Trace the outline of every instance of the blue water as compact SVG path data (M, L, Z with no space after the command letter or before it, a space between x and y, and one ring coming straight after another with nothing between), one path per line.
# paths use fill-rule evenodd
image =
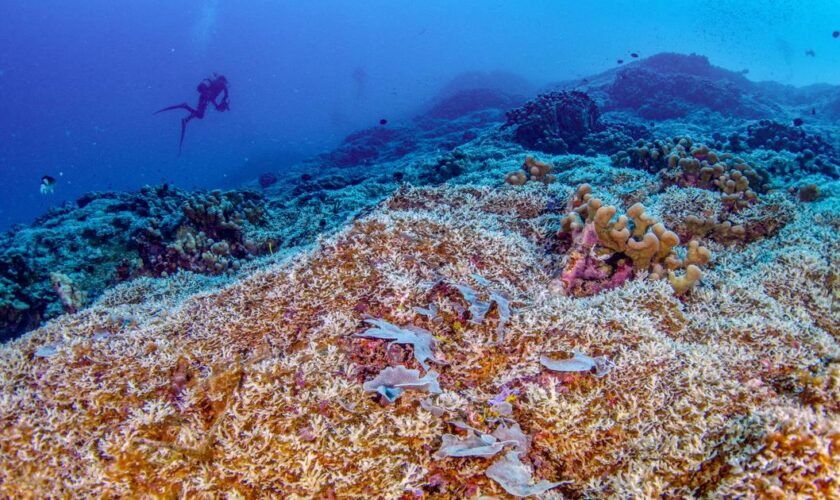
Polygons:
M256 1L194 0L123 2L104 1L0 1L0 229L33 219L48 209L92 190L123 190L168 181L185 188L235 185L268 170L282 170L309 155L332 147L348 132L376 124L382 116L397 124L423 106L456 76L469 71L515 74L497 84L538 88L550 82L597 73L636 52L644 56L663 51L704 54L720 67L748 70L748 78L795 84L840 83L840 41L829 35L840 27L840 1L602 1L592 6L570 1L311 1ZM178 156L178 113L152 115L159 108L184 101L195 104L195 85L213 72L225 73L231 83L231 113L213 112L189 125L182 154ZM55 195L42 196L38 189L42 174L58 178Z

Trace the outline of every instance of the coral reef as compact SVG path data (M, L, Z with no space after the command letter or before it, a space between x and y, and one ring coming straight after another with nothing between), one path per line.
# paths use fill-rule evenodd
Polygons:
M786 125L770 120L761 120L756 123L749 125L747 131L746 143L751 149L762 148L775 151L788 151L796 154L795 161L797 165L796 173L799 175L817 173L836 178L840 175L840 156L831 144L826 141L822 136L809 134L801 128ZM773 172L779 174L784 172Z
M442 121L449 122L482 111L486 113L478 118L485 123L504 121L504 112L520 105L526 100L522 97L509 94L500 90L485 88L475 88L458 91L435 102L429 110L413 119L422 129L427 130L443 125Z
M649 272L653 279L665 278L666 270L668 279L677 296L686 293L703 277L698 266L707 264L711 257L710 252L695 240L689 242L685 257L680 259L674 249L680 244L679 236L645 213L645 207L638 202L629 208L626 216L621 216L613 221L617 208L611 205L604 205L600 199L591 196L592 187L586 184L579 186L567 206L569 213L561 222L560 240L568 246L556 287L567 294L577 296L591 295L620 286L635 274ZM679 269L685 269L684 275L679 276L674 273Z
M512 172L506 175L505 182L512 185L523 185L530 180L547 184L553 183L556 177L550 173L553 167L547 163L537 160L532 156L526 156L523 166L523 170Z
M831 308L833 261L838 254L836 201L824 199L792 207L804 213L763 243L768 252L762 260L747 252L729 254L704 273L703 283L679 300L665 281L631 280L597 297L579 299L550 293L541 238L556 219L545 210L549 198L526 190L466 186L400 190L380 207L314 248L219 289L183 296L175 276L152 302L126 282L121 292L15 340L0 350L0 381L5 400L0 409L0 491L9 496L207 496L400 497L404 495L455 498L540 494L577 497L638 496L768 496L783 493L830 497L840 493L837 398L838 324ZM354 337L372 326L401 335L412 324L440 341L433 355L447 362L435 367L440 393L406 390L387 405L364 386L386 370L408 373L422 368L411 345ZM470 322L468 312L488 295L501 291L528 306L512 311L500 345L495 321ZM548 370L539 359L574 352L582 368L608 362L613 371L599 378L585 372ZM653 234L651 217L640 209L629 210L637 234ZM380 386L387 395L402 383L391 380Z
M568 92L562 91L542 94L521 107L508 112L503 129L512 129L512 140L526 148L553 154L582 153L580 144L588 134L599 130L599 110L594 101L585 93L577 91Z
M277 183L278 179L276 175L270 172L267 172L260 175L258 179L259 186L264 189L269 187Z
M289 185L284 204L273 203L263 194L245 190L188 193L167 185L144 188L135 193L89 193L72 204L49 212L29 227L21 226L0 236L0 340L16 336L68 310L64 288L53 285L50 274L57 273L72 281L78 298L70 301L74 310L86 305L116 283L142 276L162 276L184 271L212 274L230 273L245 266L254 257L309 243L321 233L339 225L361 207L376 200L374 192L368 191L365 196L358 196L352 191L364 187L346 183L333 194L323 189L315 199L311 192L295 192L297 186ZM341 206L326 212L321 204L332 199Z
M182 269L202 273L216 274L225 272L229 269L238 270L241 260L267 252L267 242L255 235L258 229L265 226L263 215L266 209L266 202L260 195L245 191L233 191L223 192L218 190L208 193L197 193L184 200L180 207L181 217L174 217L170 220L150 219L148 227L135 238L139 255L143 263L143 269L154 275L165 275Z
M348 135L336 149L317 158L318 163L341 168L369 165L375 162L392 161L403 157L417 148L417 139L410 129L402 127L398 128L390 127L377 127L367 129Z
M405 125L391 124L353 134L335 150L287 168L265 165L273 179L253 179L246 189L190 193L164 185L130 193L93 193L0 236L0 332L15 337L0 347L0 492L5 497L462 498L840 497L840 334L837 270L840 266L840 184L824 166L838 146L820 115L832 92L750 82L740 74L712 67L704 57L662 54L560 87L503 116L510 94L457 88ZM774 126L813 101L818 111L800 130ZM748 122L741 117L770 114L780 122ZM645 116L670 119L643 123L631 100ZM662 95L645 93L661 83Z
M712 66L705 57L694 55L661 54L639 62L616 73L613 79L603 86L608 97L605 110L628 109L649 120L665 120L682 118L701 109L729 116L744 118L760 118L780 109L758 89L741 75Z

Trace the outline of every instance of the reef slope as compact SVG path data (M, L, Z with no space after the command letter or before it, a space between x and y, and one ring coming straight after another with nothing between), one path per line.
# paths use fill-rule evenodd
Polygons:
M445 433L463 437L465 424L483 434L515 421L530 441L521 459L535 479L562 483L543 496L770 496L794 493L826 497L840 495L840 345L838 341L838 207L835 196L794 206L791 221L776 234L749 246L722 248L700 287L679 299L667 283L638 277L615 289L584 299L553 293L548 246L558 214L549 207L553 197L570 197L574 184L518 187L449 186L399 190L370 213L317 244L219 290L190 294L190 274L120 284L82 312L61 316L0 350L0 480L0 492L10 496L118 496L222 494L237 497L472 497L508 494L484 472L502 457L436 457ZM420 367L409 346L351 336L367 330L371 318L426 329L436 337L440 394L406 391L391 405L362 387L385 366ZM608 359L612 370L601 378L588 373L554 373L541 366L540 356L561 357L574 350ZM465 284L483 298L495 293L508 299L513 313L505 324L500 303L490 308L484 322L468 321L466 297L455 290ZM620 202L630 180L618 174L595 193ZM672 189L645 201L653 213L674 203ZM604 180L604 170L589 166L575 171L578 180ZM496 405L500 393L511 407L502 412Z

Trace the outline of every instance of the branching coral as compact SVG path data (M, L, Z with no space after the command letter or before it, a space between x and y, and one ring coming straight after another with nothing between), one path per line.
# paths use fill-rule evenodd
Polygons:
M542 215L547 196L526 190L446 186L434 189L407 188L321 245L218 289L185 284L183 276L144 281L73 315L64 315L0 349L0 450L0 494L11 497L317 497L454 498L537 494L551 484L554 494L573 498L779 495L784 492L821 497L838 496L837 342L833 306L837 216L827 200L792 206L796 219L779 235L759 244L771 249L758 260L752 251L727 252L706 287L696 287L687 301L674 298L666 281L632 281L602 297L576 300L547 293L548 274L539 234L552 227L554 214ZM416 363L410 348L350 336L370 317L388 318L364 325L392 337L418 333L405 327L414 321L442 343L433 354L449 363L436 369L442 393L433 395L404 393L398 405L378 405L362 387L386 368ZM452 283L469 283L477 301L487 303L492 292L530 298L495 344L494 303L481 323L470 323L472 305ZM575 351L614 359L621 371L602 377L541 369L539 354ZM633 273L631 257L601 245L589 212L591 190L572 199L575 230L565 238L591 236L593 254L613 269L622 258ZM470 432L484 445L503 444L493 457L434 458L443 445L463 442ZM610 246L636 239L634 218L625 215L627 236L613 235ZM633 210L648 234L658 234L644 211ZM687 262L690 247L672 249ZM442 280L433 290L424 283Z
M572 240L559 280L563 290L571 295L588 295L619 286L633 274L646 271L655 279L663 278L668 270L668 279L677 294L682 294L692 288L702 276L698 265L705 265L711 258L710 252L695 241L689 243L686 257L680 260L675 249L680 243L679 237L645 213L644 206L638 203L628 209L627 214L614 219L617 209L610 205L604 206L600 199L591 197L591 187L585 184L579 187L569 203L570 213L561 221L561 236ZM685 275L679 277L674 273L679 269L686 269Z

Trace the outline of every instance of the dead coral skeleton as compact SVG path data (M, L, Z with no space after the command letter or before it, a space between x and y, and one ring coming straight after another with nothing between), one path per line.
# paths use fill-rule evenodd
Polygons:
M399 327L381 319L369 319L365 322L375 326L364 331L353 335L355 337L380 339L392 341L402 344L409 344L413 346L414 354L415 358L425 371L429 369L427 361L428 360L434 363L445 364L445 362L436 358L433 352L433 348L438 342L429 331L410 325L406 327Z
M383 396L389 402L393 403L406 390L411 390L424 391L433 394L437 394L442 393L437 379L438 375L435 371L430 371L423 377L419 377L419 370L410 370L401 365L394 367L388 367L384 369L373 379L364 383L363 387L366 392L375 392Z
M551 482L544 480L534 483L531 469L520 461L518 452L514 451L509 451L501 458L492 464L486 472L486 476L497 482L505 491L514 496L519 497L525 497L539 495L551 489L572 481L558 482Z
M540 363L546 368L552 371L565 372L589 372L598 377L606 376L615 365L609 361L606 356L591 357L575 349L572 358L559 360L552 359L546 356L540 356Z

